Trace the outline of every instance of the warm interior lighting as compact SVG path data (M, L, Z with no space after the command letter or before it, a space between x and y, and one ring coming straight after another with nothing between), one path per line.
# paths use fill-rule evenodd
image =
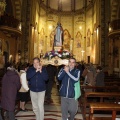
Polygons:
M20 32L22 27L21 24L21 23L20 23L19 28Z
M49 25L49 29L52 29L53 28L52 25Z
M9 60L11 63L12 59L12 55L9 55Z
M82 60L84 60L84 52L86 51L83 50L81 51L82 55Z
M84 53L86 51L82 50L81 52Z
M12 55L8 56L11 58L12 58Z
M79 28L81 31L82 27L82 26L80 26Z
M112 29L110 28L112 27L109 27L109 31L110 33Z

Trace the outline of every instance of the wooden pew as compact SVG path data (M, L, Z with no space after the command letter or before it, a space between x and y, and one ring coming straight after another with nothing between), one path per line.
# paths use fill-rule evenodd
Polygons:
M90 97L95 98L100 98L100 101L98 102L102 103L103 102L103 98L114 98L116 99L112 102L114 102L118 103L119 101L120 96L120 92L85 92L83 96L81 96L81 100L82 98L84 99L79 101L82 111L83 115L83 119L86 120L86 107L89 106L90 102L89 103L88 98L92 98Z
M120 86L120 82L112 81L114 82L105 82L105 86Z
M98 111L96 110L101 111L99 110L106 111L112 111L112 120L115 120L116 118L116 111L120 111L120 104L110 103L98 103L100 104L96 103L90 103L90 107L89 120L93 120L93 117L94 111Z
M108 92L106 91L111 92L117 92L119 90L119 86L103 86L105 87L97 86L91 86L85 85L81 85L81 89L82 91L86 90L90 90L94 92L98 90L103 90L101 91Z
M104 83L105 81L105 86L109 86L118 85L116 86L120 85L120 80L118 81L117 81L113 79L114 80L105 80ZM80 81L80 85L83 85L84 81Z
M120 82L120 78L110 78L108 79L104 78L104 81L116 81Z

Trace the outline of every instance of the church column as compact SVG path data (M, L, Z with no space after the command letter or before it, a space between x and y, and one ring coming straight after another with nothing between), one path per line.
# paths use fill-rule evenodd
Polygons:
M106 30L105 37L105 66L107 67L108 65L109 57L108 59L108 55L109 51L108 53L109 49L109 40L108 35L109 31L109 27L110 15L111 17L110 12L110 6L111 8L110 0L105 0L105 5L106 3L105 7L106 5L105 9L106 13L105 11L106 15L105 13L105 20L106 18L105 22L106 20L105 25L106 23L105 32ZM109 68L107 68L107 69L108 69Z
M22 29L23 27L22 31L23 35L22 40L22 57L25 62L28 62L29 58L28 54L29 55L30 54L29 51L29 38L30 32L29 34L30 30L29 32L30 22L30 9L31 5L30 4L31 0L24 0L22 4L23 5L22 9L23 7L22 12L22 14L24 14L22 17L23 25Z
M49 25L47 20L48 18L49 12L48 8L49 10L50 5L50 1L48 0L47 3L46 18L46 31L45 35L46 33L45 38L45 44L46 42L45 47L46 53L48 50L48 31Z
M74 19L75 5L75 0L71 0L71 11L73 12L72 19L72 34L70 44L70 51L73 55L73 48L75 40L74 26Z
M92 48L92 54L94 54L90 57L92 57L92 61L91 59L92 63L94 62L95 64L95 60L94 49L94 43L93 38L94 40L93 36L94 32L94 3L92 3L92 35L91 33L92 39L92 46L91 44Z
M119 78L120 76L120 47L119 50L119 55L118 53L119 59Z
M84 61L87 62L86 49L87 49L86 44L86 39L87 41L86 36L86 10L87 4L87 0L84 0L84 7L85 5L84 10L84 18L85 22L84 27L85 28L84 31L85 35L84 33L85 37L84 35L84 47L85 53L84 54L85 58L84 56Z
M100 40L100 47L101 45L100 50L100 64L103 66L105 66L105 36L106 32L105 27L106 23L105 22L105 0L100 0L100 9L101 7L100 12L100 17L101 15L100 20L100 33L99 34L101 35Z
M74 30L74 16L72 16L72 35L70 43L70 51L73 55L73 48L75 39Z

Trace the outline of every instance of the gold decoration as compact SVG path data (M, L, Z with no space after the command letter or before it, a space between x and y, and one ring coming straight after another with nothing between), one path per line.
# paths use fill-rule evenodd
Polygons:
M0 0L0 16L3 15L4 12L6 7L6 3L5 0Z
M46 65L50 64L56 66L64 65L68 65L69 60L67 59L62 59L57 56L55 56L55 57L49 60L47 59L41 59L41 63L42 65Z

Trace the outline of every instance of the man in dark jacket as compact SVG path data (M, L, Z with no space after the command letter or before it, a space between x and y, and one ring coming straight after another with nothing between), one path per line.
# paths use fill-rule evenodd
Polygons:
M46 69L40 65L40 59L36 57L36 58L33 59L33 67L30 67L27 72L27 79L29 80L30 88L30 93L33 109L33 110L36 116L36 120L44 120L44 101L46 86L45 81L48 80L48 75Z
M62 81L60 90L61 102L62 118L62 120L67 120L68 118L68 112L70 115L69 120L74 120L75 114L77 113L78 107L78 102L79 101L75 100L75 96L74 85L79 79L80 75L80 71L79 70L75 68L76 63L76 59L72 58L70 58L69 63L69 65L64 67L64 68L61 69L58 75L58 79Z
M14 109L15 111L15 104L17 93L17 92L20 88L21 87L20 78L18 74L15 70L11 64L10 67L7 68L7 71L4 76L2 80L2 96L1 105L4 110L7 110L7 115L9 118L9 120L15 120Z

